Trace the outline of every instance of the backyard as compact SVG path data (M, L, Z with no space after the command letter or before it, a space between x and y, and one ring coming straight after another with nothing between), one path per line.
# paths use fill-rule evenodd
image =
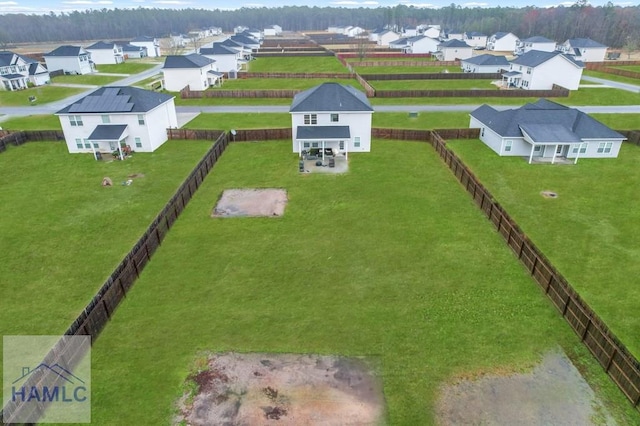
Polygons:
M321 56L319 57L261 57L249 62L248 67L248 72L265 73L348 73L348 70L333 56Z
M635 259L640 255L636 237L640 232L640 211L634 207L640 202L637 188L640 184L640 169L636 166L640 160L640 147L624 143L618 159L580 159L576 165L563 166L543 165L530 165L520 157L500 157L478 140L449 141L448 145L458 154L496 199L511 215L524 231L567 279L586 302L590 305L636 357L640 357L640 316L632 314L640 304L640 290L636 284L636 277L640 276L640 267ZM552 191L558 194L557 198L548 199L539 195L543 191Z
M196 194L94 347L93 358L93 424L110 424L116 411L120 423L169 423L185 381L201 351L221 351L366 356L378 360L390 424L435 424L435 408L443 385L464 378L529 371L548 352L560 348L570 357L620 424L634 424L637 415L535 285L429 145L423 143L375 140L372 153L350 156L350 171L343 175L299 175L289 141L232 144ZM281 218L211 218L213 207L224 188L286 188L289 202Z

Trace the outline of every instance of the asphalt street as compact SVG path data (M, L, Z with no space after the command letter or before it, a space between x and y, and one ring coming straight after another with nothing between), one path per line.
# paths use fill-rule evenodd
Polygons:
M94 91L96 86L73 96L47 104L18 107L0 107L0 121L15 116L22 116L46 114L53 114L73 102ZM285 113L289 111L289 106L285 105L273 106L266 105L246 106L223 106L177 106L175 111L179 114L191 114L204 112L213 113ZM471 112L482 104L452 105L431 105L378 105L373 107L375 112ZM573 106L586 113L640 113L640 104L638 105L604 106ZM159 73L163 65L159 64L153 68L110 84L107 86L125 86L130 85ZM583 76L584 80L640 94L640 86L616 82L599 78ZM499 110L513 108L513 106L493 106Z

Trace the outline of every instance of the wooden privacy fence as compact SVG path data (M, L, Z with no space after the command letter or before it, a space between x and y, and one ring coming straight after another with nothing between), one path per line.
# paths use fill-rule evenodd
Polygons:
M18 146L30 141L55 141L64 140L64 135L62 131L54 130L43 130L39 131L23 131L11 133L12 132L7 132L4 136L0 137L0 153L6 150L8 145Z
M523 97L535 97L539 98L558 97L569 97L569 89L558 88L550 90L534 90L512 89L507 90L489 89L475 89L453 90L375 90L375 97L380 98L411 97L498 97L502 98Z
M275 128L273 129L252 129L236 130L236 135L228 135L231 142L259 141L264 140L269 140L292 139L292 128ZM179 129L168 129L168 133L169 139L183 139L191 140L198 139L210 139L215 135L219 135L225 132L218 130L201 130Z
M373 58L432 58L432 55L428 53L424 54L411 54L401 53L401 51L397 51L397 53L383 52L367 52L365 57L370 59ZM361 55L358 53L338 53L336 56L340 59L348 59L359 58Z
M195 167L165 206L152 222L143 235L115 269L93 298L66 331L65 336L84 335L90 335L93 342L108 322L117 307L132 286L177 219L217 161L222 155L229 143L229 139L227 133L209 131L211 135L218 135L214 143ZM44 363L52 356L56 359L68 358L73 355L79 358L82 354L72 354L66 353L63 336L45 359ZM6 405L2 411L9 414L18 412L26 408L18 403ZM38 418L44 409L41 405L34 415L33 423L37 422ZM36 378L34 384L39 383ZM194 131L194 133L207 131ZM32 410L28 405L26 409Z
M354 75L350 73L265 73L243 72L238 74L238 79L261 78L277 78L300 79L320 79L324 78L331 79L353 79Z
M428 140L456 177L469 193L479 207L493 224L506 242L578 336L633 405L638 409L640 402L640 363L626 348L606 325L579 295L536 246L528 238L506 211L498 204L465 164L447 147L444 137L436 131L431 131Z
M636 66L640 65L640 61L617 61L615 62L587 62L585 65L588 70L598 71L615 75L638 79L640 79L640 72L615 68L613 67L620 66Z
M501 73L464 73L460 72L458 73L415 73L393 74L361 74L361 76L367 80L373 81L380 80L459 80L498 80L502 78Z
M622 134L627 138L627 142L632 143L636 145L640 145L640 130L618 130L618 132Z
M183 89L180 93L181 99L206 98L292 98L302 90L223 90L219 89L202 91L194 91L187 89Z

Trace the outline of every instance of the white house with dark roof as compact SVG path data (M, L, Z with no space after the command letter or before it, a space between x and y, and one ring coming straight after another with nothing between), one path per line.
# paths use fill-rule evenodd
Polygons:
M377 37L375 41L376 41L379 46L389 46L390 42L391 42L398 39L399 35L395 32L390 30L384 30L377 34Z
M301 155L303 151L308 151L312 149L320 149L331 148L336 153L347 155L352 152L369 152L371 148L371 125L373 109L365 94L351 86L337 83L325 83L296 94L289 110L292 117L293 151Z
M25 89L31 84L35 86L40 86L50 82L50 78L48 70L44 66L34 59L8 51L0 51L0 90L6 90L11 91Z
M449 29L442 29L440 33L440 37L444 40L461 40L461 42L464 38L464 32L456 29L452 29L448 28Z
M177 119L173 96L129 86L107 86L98 89L86 96L70 104L56 113L60 120L69 153L90 153L119 151L122 156L122 147L129 146L137 152L153 152L168 139L167 128L177 128Z
M137 59L147 57L148 55L147 48L143 46L139 46L128 44L124 44L126 45L122 45L122 51L126 58L133 58Z
M281 26L277 25L271 25L264 28L263 33L264 36L277 36L281 34L283 30Z
M435 53L436 58L441 61L450 61L467 59L473 56L473 48L460 39L451 39L437 44L437 50Z
M397 49L401 50L406 53L409 49L409 38L405 37L403 37L389 42L389 48L392 49Z
M125 59L123 50L121 45L111 42L98 41L85 49L91 54L91 59L96 65L105 64L116 64L123 63Z
M600 62L604 61L608 47L589 38L576 38L566 40L564 43L558 46L558 50L559 50L566 54L574 57L574 59L584 62Z
M213 43L212 47L203 47L199 49L199 53L204 56L215 61L216 62L217 70L224 73L231 73L236 72L242 69L243 64L246 64L246 60L243 57L241 50L236 49L217 43Z
M520 39L512 33L508 32L496 32L487 39L487 50L496 51L514 52Z
M408 38L407 43L407 47L405 50L406 53L415 54L423 54L436 52L440 43L438 40L422 35L417 36Z
M472 31L470 32L465 32L463 40L464 41L473 48L486 48L488 36L480 32Z
M252 52L256 51L261 47L261 42L257 39L252 37L245 33L236 34L229 37L229 39L238 44L242 45L246 49Z
M47 69L51 72L61 70L66 74L87 74L95 72L95 67L91 57L91 53L79 46L63 45L50 52L43 55Z
M161 52L160 43L158 39L153 37L147 36L139 36L130 41L130 45L142 47L146 48L148 58L149 57L157 57L161 56Z
M625 137L584 113L576 109L567 107L544 99L517 108L499 111L487 105L483 105L470 113L470 128L480 128L480 140L500 156L519 156L527 158L529 163L541 159L553 163L559 159L573 159L575 163L580 158L616 158Z
M217 69L216 61L197 53L193 53L188 55L170 55L165 58L165 62L162 70L164 77L164 86L167 91L179 91L188 86L189 90L198 91L206 90L209 86L214 86L222 83L222 73Z
M487 54L483 54L464 59L461 62L461 67L463 72L480 73L498 73L510 69L510 64L505 56Z
M553 88L554 84L570 90L577 90L579 86L584 66L582 62L577 61L570 56L564 54L558 51L549 52L537 51L533 50L523 54L510 62L509 70L502 75L506 86L530 90L548 90Z
M519 40L514 51L514 55L521 55L528 52L533 50L547 52L552 52L556 50L557 44L556 42L547 38L540 36L534 36L523 40Z

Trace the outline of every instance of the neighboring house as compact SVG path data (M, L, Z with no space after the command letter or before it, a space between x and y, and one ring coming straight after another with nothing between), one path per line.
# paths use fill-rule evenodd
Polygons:
M126 58L137 58L135 59L143 58L148 56L147 52L147 48L142 46L137 46L129 44L122 45L122 51Z
M577 90L581 79L584 64L558 51L550 52L537 51L533 50L523 54L511 61L509 71L502 75L509 87L513 87L531 90L548 90L553 88L554 84L570 90Z
M428 37L421 35L416 36L408 38L407 43L406 53L415 54L419 54L432 53L437 51L440 43L438 40Z
M225 46L215 42L212 47L204 47L199 49L199 53L204 56L215 61L218 71L222 72L231 73L239 71L242 69L242 65L246 63L240 51L236 49Z
M351 152L369 152L371 148L371 124L373 109L365 94L351 86L337 83L324 83L320 85L299 93L294 98L290 108L290 112L292 119L293 151L301 155L303 150L308 151L312 148L332 148L334 152L347 154Z
M135 46L145 47L147 51L147 57L157 57L161 56L160 42L156 38L147 36L141 36L135 38L131 40L129 44Z
M421 32L422 35L435 39L438 39L440 35L441 29L442 28L438 25L427 25Z
M418 31L417 27L410 26L403 29L402 36L405 37L409 38L410 37L414 37L418 35Z
M440 43L437 47L436 58L441 61L453 61L459 59L466 59L472 57L473 54L472 47L466 44L465 42L458 39L451 39Z
M377 28L379 29L376 29L369 31L368 36L369 41L376 42L380 41L379 40L379 35L386 30L381 28Z
M528 162L532 163L535 158L544 159L553 163L559 158L573 158L575 163L580 158L617 158L622 142L626 138L583 112L543 99L527 104L519 108L499 111L485 104L470 113L470 128L480 128L480 140L501 156L520 156L528 158Z
M235 41L229 38L213 44L218 44L234 49L238 50L241 54L241 56L245 61L249 61L253 59L252 54L252 49L240 43Z
M400 38L389 42L389 48L392 49L396 49L404 51L405 53L409 51L409 38Z
M263 35L266 36L277 36L281 34L282 33L282 29L283 28L278 25L273 25L266 27L263 31Z
M469 45L474 48L481 49L486 48L487 42L487 37L485 34L478 32L465 32L463 40Z
M496 51L514 52L516 49L519 38L512 33L508 32L497 32L489 37L487 40L487 50Z
M563 44L558 46L558 50L559 50L566 54L571 55L577 60L584 62L600 62L604 61L608 47L589 38L578 38L574 39L568 39Z
M258 42L264 38L264 35L261 30L250 28L249 28L236 35L242 35L246 37L255 39Z
M176 35L170 35L170 46L173 48L182 48L186 47L189 41L188 37L182 34L178 34Z
M356 37L365 32L366 30L358 26L350 26L345 29L345 31L344 35L345 35L349 37Z
M177 128L177 120L173 96L129 86L107 86L99 89L67 106L56 113L59 117L69 153L119 152L122 156L122 147L129 146L137 152L153 152L167 140L167 128Z
M8 51L0 51L0 90L6 90L11 91L25 89L31 84L35 86L40 86L50 82L50 77L47 69L37 61L31 58Z
M124 55L122 46L112 42L107 42L101 41L85 48L91 55L91 59L96 65L105 64L118 64L124 62Z
M445 30L441 30L440 37L441 38L445 40L463 40L464 38L464 33L465 32L454 29L443 29Z
M556 42L547 38L540 36L535 36L523 40L519 40L517 44L515 49L514 54L521 55L528 52L533 50L547 52L552 52L556 50Z
M259 49L261 44L259 40L244 34L236 34L229 37L229 39L238 44L242 45L246 49L253 52L257 51Z
M222 82L222 75L219 71L216 65L216 61L197 53L193 53L188 55L170 55L166 57L162 70L164 77L164 86L166 90L177 92L188 86L189 90L196 91L206 90L209 86L214 86Z
M509 70L510 64L506 57L502 56L487 54L481 54L483 55L474 56L461 61L461 67L463 72L480 73L498 73L502 71Z
M47 69L51 72L61 70L66 74L87 74L95 72L95 67L91 57L91 53L79 46L63 45L50 52L43 55Z
M399 35L396 33L390 30L384 30L377 35L377 39L376 41L378 45L383 46L389 46L390 42L391 42L398 39Z
M244 31L249 29L249 27L244 26L240 25L235 27L234 28L234 34L238 34L243 32Z

